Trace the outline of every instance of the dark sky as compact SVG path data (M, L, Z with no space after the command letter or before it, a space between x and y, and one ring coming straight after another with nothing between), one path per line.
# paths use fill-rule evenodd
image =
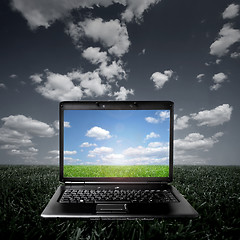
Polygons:
M240 45L240 5L238 1L219 0L203 1L179 0L143 0L139 1L131 0L124 1L98 0L86 1L44 0L39 1L25 0L4 1L0 3L1 36L0 41L0 98L1 102L0 113L0 164L58 164L58 105L61 100L171 100L175 102L175 164L196 164L239 165L239 142L238 138L240 115L239 107Z

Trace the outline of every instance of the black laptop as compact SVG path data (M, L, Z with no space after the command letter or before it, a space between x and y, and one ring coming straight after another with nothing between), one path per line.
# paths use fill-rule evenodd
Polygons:
M173 102L166 101L75 101L73 102L61 102L59 107L60 115L60 185L41 215L46 218L57 218L110 219L149 219L170 217L175 218L182 217L193 218L199 215L176 188L170 184L173 178L173 127L174 123Z

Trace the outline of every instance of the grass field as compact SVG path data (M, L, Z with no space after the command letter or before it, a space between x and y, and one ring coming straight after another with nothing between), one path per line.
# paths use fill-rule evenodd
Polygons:
M98 239L163 239L239 239L240 233L240 167L194 166L178 166L174 168L174 185L189 201L199 213L200 217L192 220L186 219L177 220L171 219L147 221L136 220L130 221L91 221L81 220L43 219L39 216L58 186L58 167L30 166L0 166L0 235L1 239Z
M64 167L64 177L168 177L169 175L169 167L166 165L136 165L130 166L100 165L91 165L87 166L75 165L67 165L65 166Z

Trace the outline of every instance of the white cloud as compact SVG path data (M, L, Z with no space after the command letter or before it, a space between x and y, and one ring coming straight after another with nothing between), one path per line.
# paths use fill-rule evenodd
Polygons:
M0 83L0 88L6 89L6 85L4 83Z
M9 77L13 79L17 78L18 76L15 74L11 74Z
M189 123L188 123L190 119L191 118L187 116L183 116L178 118L176 114L175 116L174 127L175 130L179 130L184 129L189 127Z
M153 138L157 138L161 136L160 135L154 132L149 133L151 134L146 135L146 139L145 137L146 140Z
M97 144L93 143L85 142L81 144L80 147L90 147L95 146L96 148Z
M3 128L0 128L0 142L4 144L6 147L6 143L9 146L21 146L25 147L33 145L32 140L31 141L32 137L27 133L22 133L16 130L10 129L5 127L1 127Z
M157 72L153 73L150 79L151 80L155 83L155 87L158 89L159 89L163 88L164 84L168 81L169 81L169 80L173 74L173 71L171 70L165 70L164 73Z
M93 150L89 151L88 157L94 157L99 156L101 157L103 155L108 154L113 152L113 149L109 147L98 147L100 148L96 148Z
M165 156L167 152L168 154L169 149L167 145L163 145L165 146L155 147L145 147L141 146L135 147L131 147L124 150L123 153L126 157L156 157Z
M191 114L192 119L193 119L199 122L199 126L207 125L208 126L217 126L229 121L231 117L231 115L233 108L228 104L223 104L211 110L207 110L201 111L198 113Z
M31 160L35 159L35 157L38 153L39 150L33 147L31 147L27 149L22 150L24 149L11 149L9 152L10 155L12 155L20 157L23 159L27 160Z
M66 75L59 74L57 73L53 73L49 71L47 71L46 81L42 84L36 87L36 91L46 98L57 101L76 100L80 100L84 94L79 86L75 86L72 81L71 78Z
M77 151L64 151L64 155L73 155L77 154Z
M126 163L124 164L129 164L127 159L124 158L126 157L122 154L111 153L109 154L103 155L101 158L104 164L112 164L110 165L114 164L119 165Z
M57 120L53 122L53 126L58 130L59 130L59 120ZM64 127L66 128L70 128L71 127L70 122L64 121Z
M240 14L238 13L240 8L239 5L232 3L234 4L230 4L224 11L222 15L223 19L232 19L238 16Z
M86 0L77 1L59 0L12 0L12 7L17 10L20 11L25 18L28 22L29 26L34 29L40 26L47 28L54 22L59 19L63 19L65 17L70 14L71 10L79 8L92 8L95 4L107 7L114 1L110 0L102 0L104 1L96 0L90 0L92 1Z
M227 54L229 51L230 46L231 46L235 43L240 41L240 30L236 29L233 29L231 24L227 23L229 24L225 24L219 33L219 37L215 42L211 44L210 49L210 53L211 55L215 55L219 57L221 57Z
M80 84L83 89L85 95L92 97L95 96L101 96L107 93L110 89L110 85L104 84L102 84L102 81L98 73L96 71L94 72L88 72L81 75L81 82Z
M109 65L105 62L102 63L99 68L99 71L102 76L106 77L106 79L115 81L116 79L116 78L121 80L126 78L126 73L122 66L122 62L119 60L118 62L114 61Z
M59 155L59 150L52 150L47 153L49 153L55 155Z
M91 63L96 64L100 63L105 62L108 60L107 53L108 52L101 52L99 47L89 47L83 51L82 56L91 62Z
M150 142L148 145L149 149L150 148L162 147L164 144L161 142Z
M127 95L130 95L128 94L134 95L134 90L132 89L126 89L125 87L121 86L120 89L120 91L116 92L114 92L113 96L117 97L116 98L116 100L125 100L127 99Z
M153 5L161 1L159 0L138 0L137 2L134 0L120 0L116 1L112 0L83 0L79 1L57 0L43 0L39 1L35 0L13 0L11 4L13 9L19 11L27 21L29 26L33 29L42 26L47 28L53 23L57 20L64 20L64 18L71 14L72 9L87 8L92 8L95 6L100 6L107 7L113 4L118 3L126 6L126 10L122 15L122 19L128 22L134 19L139 22L143 17L143 13Z
M0 139L1 149L9 150L8 153L13 156L17 156L25 160L35 160L35 157L38 153L38 149L32 146L34 145L32 139L35 137L54 137L55 133L54 129L47 124L23 115L11 115L8 117L1 118L4 123L0 130Z
M108 21L104 21L104 20L100 18L94 19L87 19L82 22L77 23L79 24L70 23L66 31L72 38L77 46L81 46L81 42L83 37L87 37L91 39L96 42L100 42L103 46L107 48L109 53L115 55L119 57L128 52L130 44L129 38L127 30L126 25L121 23L118 19Z
M146 117L145 120L150 123L155 123L155 124L159 122L159 119L151 117Z
M202 81L205 76L205 74L201 74L197 75L196 79L197 78L199 83L202 82Z
M159 114L161 122L162 121L164 121L170 117L170 112L168 111L161 111Z
M209 138L205 138L204 135L203 135L199 133L191 133L188 135L183 139L178 139L174 141L174 144L176 151L196 150L207 150L213 147L213 145L219 141L218 138L222 136L223 136L223 134L222 132L218 132L213 136Z
M217 73L219 74L215 74L213 77L214 85L210 86L210 90L218 90L221 86L221 85L228 77L226 74L222 73Z
M36 88L36 91L46 98L57 101L77 100L81 100L84 96L96 97L101 96L107 93L111 88L111 86L107 84L103 84L98 72L95 71L93 72L82 73L78 71L74 71L70 72L65 75L57 73L49 72L51 71L45 70L46 74L45 81L38 84Z
M134 19L138 22L142 21L143 15L144 12L151 6L156 4L161 1L159 0L137 0L139 1L133 0L127 0L126 3L127 3L127 7L125 11L122 15L122 19L128 22L132 21Z
M164 121L170 117L170 112L168 111L158 111L155 113L156 117L146 117L145 120L149 123L157 124L158 123Z
M4 123L3 127L7 128L32 135L40 137L50 137L54 136L55 132L54 129L47 124L37 120L32 119L31 117L27 117L23 115L14 115L16 116L10 115L11 116L2 118L2 121L4 121Z
M37 83L38 84L42 82L42 76L44 75L40 74L36 74L38 73L34 74L29 77L33 82L33 83Z
M198 126L205 126L203 125L210 126L216 126L221 125L226 122L230 121L233 108L228 104L224 104L210 110L204 110L197 113L190 114L189 116L184 116L180 117L179 118L177 114L174 115L175 122L174 123L174 129L177 130L185 129L189 127L189 121L192 120L198 121Z
M96 138L97 140L101 140L108 139L112 137L110 134L110 132L100 127L96 126L94 127L93 127L89 130L87 131L86 136L89 137Z
M236 58L240 58L240 52L235 52L231 54L231 58L238 59Z

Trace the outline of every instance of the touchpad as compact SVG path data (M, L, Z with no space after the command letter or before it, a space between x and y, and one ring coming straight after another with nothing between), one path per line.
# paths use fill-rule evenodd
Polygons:
M128 212L127 205L128 204L97 204L96 207L96 212L99 213L126 213Z

